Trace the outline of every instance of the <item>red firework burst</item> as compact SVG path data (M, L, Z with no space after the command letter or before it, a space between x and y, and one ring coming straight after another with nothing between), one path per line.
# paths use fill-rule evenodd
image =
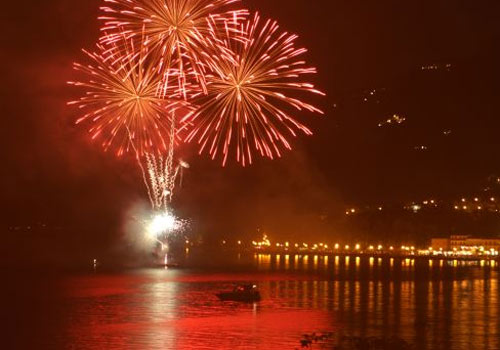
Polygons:
M182 120L190 126L185 140L189 142L196 140L200 146L200 154L207 150L213 160L221 153L225 165L234 143L237 161L244 165L252 163L252 150L266 157L272 158L281 156L280 148L292 149L288 138L297 136L297 130L311 136L311 131L287 111L292 107L299 111L303 110L323 114L321 110L293 95L303 95L304 92L325 95L312 84L303 81L302 76L316 74L316 68L308 67L300 57L308 50L301 48L295 48L296 35L280 32L278 24L270 20L262 22L258 14L244 24L227 24L225 30L217 32L219 39L234 56L234 60L228 60L223 57L214 57L210 64L211 73L206 75L207 94L196 92L192 97L193 105L190 112Z
M103 33L100 42L104 44L115 44L121 42L124 34L127 40L143 40L145 45L151 48L150 52L159 63L157 67L159 73L168 81L173 72L177 77L179 90L185 99L187 95L186 86L190 77L194 77L197 84L204 90L207 61L211 61L213 56L220 56L231 57L227 52L227 48L219 44L214 38L214 32L217 28L224 27L227 22L237 23L245 18L247 14L247 10L232 10L230 5L236 4L240 0L151 0L147 1L135 0L104 0L108 5L100 8L106 14L99 18L105 22L102 28Z
M83 96L68 104L76 106L85 113L77 120L76 124L86 124L93 139L101 139L103 148L107 150L113 148L118 156L133 150L138 156L148 153L163 153L167 150L171 133L172 119L175 111L171 108L167 110L167 102L158 96L158 87L161 80L159 76L154 73L154 67L144 59L148 54L148 49L142 45L140 49L135 49L132 44L125 41L120 47L116 46L108 48L98 45L97 52L84 51L89 59L89 64L74 63L75 70L82 72L86 78L81 81L75 82L67 82L71 85L85 89Z

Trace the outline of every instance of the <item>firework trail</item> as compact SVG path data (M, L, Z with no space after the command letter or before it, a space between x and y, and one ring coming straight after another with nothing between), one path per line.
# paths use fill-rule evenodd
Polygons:
M294 43L298 36L280 32L277 23L269 20L262 23L257 13L254 18L231 30L229 22L223 31L216 32L221 42L233 53L236 64L220 56L214 56L210 63L211 73L206 75L207 94L196 92L191 96L193 105L190 111L181 121L190 125L184 141L190 142L196 140L200 146L200 154L207 151L214 160L221 153L225 166L233 144L236 145L236 160L245 166L252 163L252 150L272 159L281 156L280 148L292 149L287 138L297 136L297 130L311 136L311 131L286 111L292 107L300 111L305 110L322 114L321 110L291 95L301 95L305 92L322 95L323 93L314 88L313 84L302 81L301 76L316 74L316 69L307 66L300 58L307 50L295 48Z
M175 125L175 115L172 115L172 123L169 149L166 155L145 154L145 158L147 171L143 171L143 176L149 190L153 208L157 210L164 210L168 208L168 204L172 199L174 192L176 178L181 168L181 165L174 166L174 152L176 132Z
M231 10L229 5L237 4L238 0L103 0L107 5L100 8L106 14L100 17L104 24L101 29L103 33L100 42L106 45L110 44L115 45L121 42L124 34L127 40L141 41L151 48L150 54L158 61L157 70L162 77L164 86L168 81L173 72L177 79L179 91L185 100L187 96L186 84L191 75L198 85L206 92L205 76L207 61L212 60L212 56L224 56L227 60L232 58L225 46L221 45L214 37L214 31L218 28L224 27L228 22L235 24L247 17L247 10Z
M148 49L144 44L136 50L133 41L124 40L120 46L116 45L109 48L98 45L97 52L84 51L91 62L85 65L75 63L74 68L86 77L85 81L68 83L86 90L83 96L67 104L76 106L85 113L75 123L80 124L87 124L89 132L94 140L101 139L105 151L113 149L118 157L130 151L134 153L140 166L152 205L154 209L163 209L172 197L178 168L174 168L173 151L178 130L175 123L176 108L167 108L168 101L158 96L158 89L161 77L154 73L154 66L146 60ZM184 105L179 101L179 106Z

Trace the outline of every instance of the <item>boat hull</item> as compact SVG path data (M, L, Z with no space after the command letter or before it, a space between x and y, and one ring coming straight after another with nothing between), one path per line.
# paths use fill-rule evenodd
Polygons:
M224 293L225 292L221 293L217 293L216 296L222 301L228 301L245 302L249 302L249 303L262 301L261 300L261 298L260 293L254 293L250 294L242 293L234 293L230 292Z

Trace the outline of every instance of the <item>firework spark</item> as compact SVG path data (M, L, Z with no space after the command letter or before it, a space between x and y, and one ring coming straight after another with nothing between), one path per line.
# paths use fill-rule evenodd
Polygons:
M280 148L292 149L287 138L297 136L297 130L311 136L311 130L299 122L286 111L290 106L300 111L305 110L322 114L321 110L291 95L306 92L324 95L311 84L301 80L302 75L316 74L316 69L307 66L300 58L307 50L295 48L294 43L298 36L280 32L278 24L270 20L261 23L260 17L257 13L254 18L234 30L229 29L229 23L223 32L218 33L220 40L234 55L237 65L223 57L214 57L210 65L212 73L206 75L207 95L199 92L193 95L193 108L181 121L191 125L185 140L190 142L196 139L200 146L200 154L207 150L213 160L221 153L225 166L233 143L236 144L236 159L244 166L252 163L252 150L272 159L281 156ZM240 33L235 37L234 32Z
M147 1L135 0L103 0L110 5L100 8L106 14L99 18L105 22L101 29L104 33L99 42L106 44L114 44L121 42L123 35L132 40L138 39L151 48L151 52L159 63L157 67L160 74L168 81L173 69L178 72L177 77L179 90L185 99L187 95L186 85L190 74L204 91L205 84L206 61L211 59L213 55L221 55L230 60L227 48L219 44L214 38L214 30L219 27L223 27L227 22L237 23L247 17L247 10L230 10L230 6L240 0L151 0Z

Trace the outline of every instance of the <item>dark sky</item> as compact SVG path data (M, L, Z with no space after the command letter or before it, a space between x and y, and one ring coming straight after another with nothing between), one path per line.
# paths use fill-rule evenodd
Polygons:
M300 35L299 43L309 49L308 61L320 69L315 83L329 95L320 104L327 114L323 117L304 115L300 118L313 127L315 137L296 139L294 152L277 161L258 160L252 168L242 169L234 165L223 169L216 163L197 157L189 145L180 152L192 164L176 202L177 210L195 222L197 230L214 233L248 232L260 227L277 232L304 232L304 227L314 228L319 216L339 214L350 203L412 200L432 196L453 197L476 190L488 175L500 173L499 151L500 33L500 2L496 0L421 0L417 1L359 0L246 0L247 6L279 21L283 29ZM36 221L78 228L93 241L111 241L118 232L125 212L138 201L145 200L145 192L133 159L118 160L90 142L84 130L73 126L77 114L65 104L76 93L65 85L74 75L71 69L72 62L81 58L80 48L92 48L98 36L98 10L101 0L11 1L2 5L0 51L2 78L0 99L3 113L1 158L3 166L0 179L4 226ZM394 114L406 117L405 124L379 128L378 123ZM422 71L421 67L436 64L440 70ZM414 146L428 146L426 151L415 151ZM442 133L451 130L447 137Z

